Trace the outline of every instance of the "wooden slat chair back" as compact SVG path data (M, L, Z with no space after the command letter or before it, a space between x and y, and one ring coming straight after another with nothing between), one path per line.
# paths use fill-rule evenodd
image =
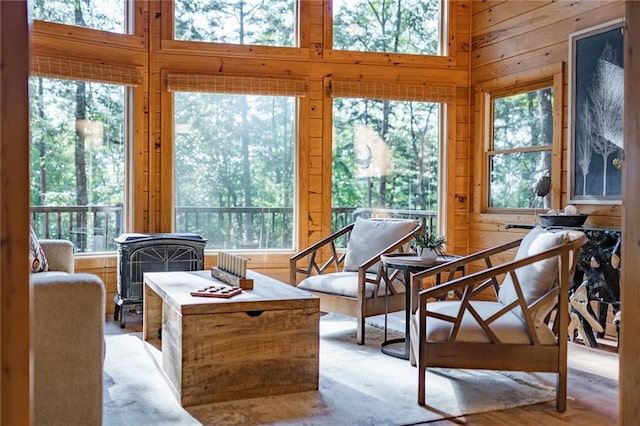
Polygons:
M372 218L368 219L358 218L355 222L347 226L290 257L290 283L314 294L320 298L320 311L351 316L357 318L357 344L365 344L365 317L385 313L385 302L388 313L405 309L405 288L397 271L391 274L388 286L383 278L380 256L384 254L408 251L414 233L421 229L421 223L415 220ZM337 247L336 242L346 238L348 242L346 250ZM298 266L302 261L305 266ZM302 280L297 282L301 274Z
M418 365L418 404L425 405L426 371L427 367L436 367L557 373L556 392L556 409L563 412L566 408L568 301L568 294L581 246L586 242L586 235L579 231L550 232L538 227L531 231L525 238L473 254L415 275L411 287L417 289L412 296L417 297L418 301L410 326L412 351L412 362ZM444 277L461 266L483 264L484 268L468 275L443 282L437 286L421 290L423 281L439 274ZM509 262L494 265L504 252L518 248L515 258Z

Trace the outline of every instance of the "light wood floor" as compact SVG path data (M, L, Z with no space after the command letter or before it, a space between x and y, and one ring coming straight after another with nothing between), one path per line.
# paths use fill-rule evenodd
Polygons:
M521 426L549 426L573 424L583 426L599 426L616 425L618 416L618 356L613 339L598 339L599 347L594 349L586 347L580 342L569 343L568 376L568 392L567 411L563 413L555 412L555 401L528 406L467 416L449 420L430 422L425 425L434 426L467 425L486 426L516 425ZM125 329L121 329L118 323L114 323L113 316L108 316L105 325L105 334L118 334L142 331L142 315L129 315ZM552 375L540 374L540 379L551 386L555 385ZM402 420L398 419L398 425L402 424Z
M583 426L599 426L616 425L618 417L618 356L613 339L598 339L599 348L588 348L579 341L569 343L568 374L568 392L567 411L559 414L555 409L555 401L517 408L462 417L452 420L432 422L427 425L434 426L466 425L485 426L516 425L521 426L549 426L573 424ZM547 379L552 376L538 375L552 387L554 382Z

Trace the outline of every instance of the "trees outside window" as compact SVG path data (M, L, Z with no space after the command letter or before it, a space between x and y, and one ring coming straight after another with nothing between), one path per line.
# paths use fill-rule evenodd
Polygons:
M174 184L175 232L195 232L208 239L207 248L226 249L289 249L293 247L294 149L296 138L295 96L257 96L208 93L174 92Z
M401 214L423 218L434 225L437 214L440 154L440 108L440 103L343 98L334 98L333 115L334 126L333 137L332 202L335 214L343 210L352 211L356 208L368 210L377 209L392 211L413 211ZM338 228L351 220L350 216L343 221L334 220L334 228Z
M30 127L31 131L30 174L32 223L39 237L66 238L74 242L78 252L87 252L115 250L112 239L122 231L123 208L125 196L125 149L126 145L125 102L126 91L124 86L78 81L31 77L29 82L30 92Z
M31 10L31 15L33 19L57 23L84 27L123 34L127 32L125 7L128 1L124 0L34 0L29 2Z
M492 114L490 147L488 153L489 185L489 198L488 207L493 208L523 208L550 207L550 196L547 196L545 204L535 195L532 189L536 181L544 176L551 176L551 155L553 143L553 87L544 87L537 89L501 97L497 96L491 102Z
M216 0L212 1L176 0L174 9L175 23L175 40L198 41L247 45L282 46L295 46L296 0Z
M441 20L440 0L333 0L333 49L367 52L380 52L431 55L437 55L441 54L440 42L442 29Z

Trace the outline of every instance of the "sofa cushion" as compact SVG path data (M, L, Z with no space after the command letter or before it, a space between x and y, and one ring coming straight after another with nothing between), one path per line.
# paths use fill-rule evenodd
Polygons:
M410 220L392 219L378 220L357 218L350 235L346 253L344 271L357 271L359 266L372 258L413 230L416 225L416 221ZM378 264L374 264L366 270L373 273L377 272Z
M529 305L538 299L551 289L557 280L558 266L558 256L539 261L516 270L515 272L518 278L525 301ZM518 250L514 260L519 260L559 246L567 241L567 233L546 231L540 227L536 227L524 238ZM500 288L498 298L500 302L506 305L517 299L517 293L511 276L507 274ZM553 302L538 310L535 319L536 327L540 326L544 318L553 306ZM524 320L524 314L519 307L513 311Z
M44 272L49 270L48 263L44 251L39 243L32 226L30 226L30 249L29 251L30 269L32 273Z

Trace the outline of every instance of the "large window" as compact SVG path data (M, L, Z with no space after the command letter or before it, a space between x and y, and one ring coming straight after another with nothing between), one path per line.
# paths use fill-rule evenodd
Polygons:
M228 249L291 249L293 244L294 164L294 149L296 137L295 117L295 97L287 96L239 95L175 91L174 96L174 182L175 232L195 232L208 239L207 248Z
M70 25L85 27L124 34L126 31L126 21L125 6L127 2L124 0L34 0L28 3L31 5L31 15L33 19Z
M334 229L353 221L353 215L410 217L421 219L435 231L438 199L440 152L440 127L441 103L362 99L358 98L333 98L334 135L333 140L332 200Z
M30 179L32 224L40 238L64 238L73 241L78 252L94 252L115 250L113 239L123 231L123 208L125 196L125 97L126 91L125 86L39 77L31 77L29 82L30 88L30 121L31 137L30 154L31 170Z
M246 45L285 46L294 46L295 38L295 10L296 0L222 0L212 1L176 0L174 13L175 17L175 39L180 40L239 44Z
M441 48L440 44L442 28L441 23L441 0L333 0L333 48L339 50L348 50L366 52L375 52L398 53L428 55L441 55Z
M491 104L491 138L488 152L489 184L489 197L488 208L521 208L529 209L537 207L550 207L550 193L540 197L534 193L533 188L537 182L551 174L551 158L553 142L553 87L544 87L501 97L493 97Z

